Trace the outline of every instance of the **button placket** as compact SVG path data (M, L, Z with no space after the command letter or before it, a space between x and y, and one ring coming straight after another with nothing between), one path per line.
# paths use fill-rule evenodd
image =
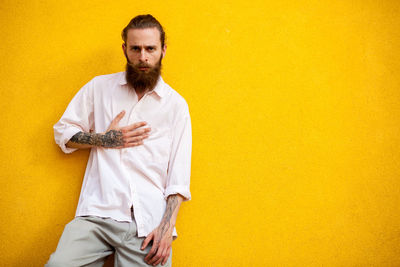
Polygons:
M135 112L141 104L143 101L144 103L145 98L147 97L147 93L138 101L137 102L133 107L131 110L129 115L127 119L128 119L128 125L131 121L132 116L136 113Z

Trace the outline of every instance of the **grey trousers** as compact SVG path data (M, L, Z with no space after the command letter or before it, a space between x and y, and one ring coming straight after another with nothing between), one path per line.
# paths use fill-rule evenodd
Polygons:
M150 243L143 252L140 248L144 239L137 237L137 231L136 222L119 222L109 218L102 218L94 216L86 216L82 217L77 217L67 224L59 241L56 251L51 255L46 267L75 267L82 266L99 267L103 265L107 256L115 252L114 259L114 266L122 267L149 266L144 260L151 248L152 243ZM172 250L168 260L164 266L171 266ZM161 264L156 266L162 266Z

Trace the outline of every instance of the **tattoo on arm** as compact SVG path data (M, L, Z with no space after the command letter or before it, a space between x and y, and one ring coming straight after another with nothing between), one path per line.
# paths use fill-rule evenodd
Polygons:
M158 240L156 241L160 241L162 236L163 236L170 226L171 225L170 220L172 215L176 208L178 204L178 196L176 195L170 195L167 200L167 205L166 210L160 225L161 233Z
M122 132L120 131L114 130L110 130L104 134L91 133L83 132L79 132L73 136L70 140L72 142L80 144L87 144L99 147L111 148L116 147L122 146L124 143L122 136Z

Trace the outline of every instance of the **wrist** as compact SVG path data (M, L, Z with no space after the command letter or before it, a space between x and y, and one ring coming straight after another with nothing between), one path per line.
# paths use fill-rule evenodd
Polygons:
M120 130L110 129L112 130L108 130L104 133L99 134L95 134L97 135L95 139L96 143L97 146L107 148L115 148L120 147L124 145L123 135L121 130Z
M103 147L104 142L103 141L105 134L103 133L95 133L97 134L93 134L92 139L92 145L95 147Z

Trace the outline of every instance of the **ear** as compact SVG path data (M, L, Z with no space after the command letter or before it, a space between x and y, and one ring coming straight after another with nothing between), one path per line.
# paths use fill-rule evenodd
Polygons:
M126 44L124 43L123 42L122 47L124 54L126 54Z
M166 53L167 46L166 43L162 49L162 58L164 58Z

